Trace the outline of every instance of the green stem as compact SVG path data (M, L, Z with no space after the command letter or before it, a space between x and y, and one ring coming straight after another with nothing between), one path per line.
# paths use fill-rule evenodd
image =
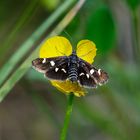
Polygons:
M74 94L70 94L68 97L68 101L66 113L64 122L63 127L61 133L60 140L65 140L67 135L68 126L69 124L70 118L72 111L73 102L74 98Z
M140 51L139 44L139 40L138 27L138 19L137 12L138 11L134 10L132 12L132 18L133 22L132 20L133 24L133 28L134 32L133 30L134 34L134 48L135 50L134 49L135 53L136 61L139 62L139 55Z

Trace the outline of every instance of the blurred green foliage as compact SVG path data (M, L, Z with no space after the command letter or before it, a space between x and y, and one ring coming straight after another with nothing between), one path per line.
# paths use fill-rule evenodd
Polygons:
M102 54L106 53L107 52L114 46L115 42L115 24L113 18L109 9L106 5L98 5L100 6L95 8L97 9L93 11L95 12L92 12L88 19L87 26L87 36L89 39L94 41L97 46L98 52Z
M46 7L47 10L52 10L56 8L60 2L60 0L50 0L52 1L48 0L40 0L42 1L42 5Z
M74 109L71 120L69 132L69 139L80 140L88 139L89 140L140 140L140 88L139 84L140 74L140 62L135 60L140 60L139 52L140 48L139 38L140 40L140 17L132 15L130 11L135 11L134 14L139 16L140 6L140 0L121 0L117 1L107 0L87 0L84 6L80 9L78 13L68 26L64 29L60 35L66 36L73 44L77 44L78 41L82 39L89 39L94 41L98 49L94 65L98 68L101 68L108 72L110 78L108 84L105 85L96 89L88 89L88 96L80 98L75 98ZM52 1L44 0L40 1L32 0L31 1L25 0L21 1L15 0L2 0L0 3L0 54L0 83L2 83L0 91L2 91L8 94L0 105L0 139L5 140L13 139L16 140L45 140L49 137L49 140L54 140L59 138L59 134L64 117L66 106L66 99L64 95L52 86L47 79L45 79L43 75L33 70L30 65L32 59L37 56L37 50L35 48L48 36L51 31L55 31L56 26L59 22L77 0L68 0L69 4L62 7L62 3L67 1L62 1L56 0ZM41 34L35 34L37 30L43 24L46 19L48 24L47 28L41 28ZM61 16L54 16L53 20L50 20L52 13L59 13ZM4 65L6 70L1 71ZM14 82L19 80L21 79L16 85ZM8 75L6 79L4 75ZM57 11L59 7L61 10ZM5 92L10 90L10 92Z
M127 0L127 2L131 9L134 10L139 6L140 2L140 0Z

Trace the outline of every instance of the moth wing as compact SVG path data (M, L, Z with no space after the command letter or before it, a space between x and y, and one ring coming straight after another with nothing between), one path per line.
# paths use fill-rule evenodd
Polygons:
M46 58L38 58L32 61L32 64L33 68L42 73L44 73L47 78L54 80L65 80L67 79L68 71L67 73L68 65L68 57L64 56L60 57Z
M97 86L97 84L94 79L89 76L90 77L87 77L87 73L83 67L79 67L79 70L78 71L79 75L78 80L80 85L84 87L91 88L96 88ZM89 75L89 74L88 73L88 75Z
M106 83L108 80L108 74L104 71L100 69L97 69L87 62L81 59L80 60L80 64L78 70L79 77L79 81L80 85L85 86L83 87L95 88L98 86L96 85L101 85Z

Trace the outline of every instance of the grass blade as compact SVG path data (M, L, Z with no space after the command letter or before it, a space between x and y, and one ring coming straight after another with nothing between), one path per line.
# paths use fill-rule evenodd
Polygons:
M13 43L16 39L18 35L20 30L30 21L31 17L34 13L36 10L34 9L36 9L38 5L38 1L36 0L32 1L31 1L24 10L22 14L18 19L18 20L15 24L13 28L5 39L3 45L2 43L2 47L0 49L0 59L2 59L9 48L10 49L12 46L13 48Z

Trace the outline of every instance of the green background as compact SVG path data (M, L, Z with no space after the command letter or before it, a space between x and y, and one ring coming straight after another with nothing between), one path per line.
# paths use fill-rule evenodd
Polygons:
M74 44L83 39L89 39L95 42L97 49L97 54L93 65L98 68L104 69L109 75L109 82L105 85L96 89L88 89L88 94L84 97L79 98L75 97L72 115L68 132L68 140L136 140L140 139L140 53L140 0L86 0L83 6L78 12L72 21L68 24L66 28L62 27L61 35L66 37ZM0 104L0 140L55 140L59 139L60 133L63 123L66 107L66 96L50 84L48 80L44 78L44 76L31 68L31 60L37 56L37 50L35 56L31 57L33 52L48 35L53 31L56 26L63 18L73 6L76 0L68 0L73 4L69 4L66 9L58 18L54 16L55 21L53 21L52 14L57 10L57 14L67 6L62 7L62 4L66 1L58 0L29 0L1 0L0 3L0 83L1 87L0 92L0 100L2 101ZM42 24L46 19L48 28L43 28ZM20 65L24 63L21 67Z

